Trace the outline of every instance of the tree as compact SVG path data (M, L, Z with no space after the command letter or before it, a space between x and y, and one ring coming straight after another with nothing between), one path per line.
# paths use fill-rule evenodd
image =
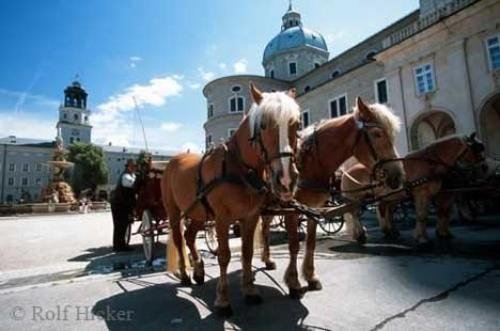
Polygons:
M104 158L103 148L90 144L78 142L70 145L69 147L68 160L74 163L74 166L72 180L72 185L74 190L77 194L84 190L89 189L93 192L96 190L98 185L107 183L108 171Z

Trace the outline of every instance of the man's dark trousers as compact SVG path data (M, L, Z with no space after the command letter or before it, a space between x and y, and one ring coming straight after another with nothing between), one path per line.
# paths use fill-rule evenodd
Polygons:
M123 249L127 247L127 244L125 238L127 228L130 222L129 218L131 213L130 207L122 204L118 204L112 203L111 205L111 209L114 227L113 234L113 249Z

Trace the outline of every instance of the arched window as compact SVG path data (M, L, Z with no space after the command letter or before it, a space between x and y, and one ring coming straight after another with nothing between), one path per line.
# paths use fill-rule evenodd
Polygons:
M370 51L366 54L365 59L366 61L370 61L374 60L374 56L376 55L377 51L373 50Z
M333 71L331 75L332 78L336 78L336 77L340 76L341 72L340 69L337 69Z
M234 93L239 93L241 91L241 87L242 86L236 85L232 87L231 91Z
M74 120L77 121L78 121L79 117L78 114L74 114Z
M209 104L211 105L208 105L207 114L208 119L212 118L214 115L214 108L213 104Z
M311 89L312 88L308 85L304 88L304 92L306 92L306 93L310 91Z
M315 61L314 66L315 69L320 67L320 63L316 62Z

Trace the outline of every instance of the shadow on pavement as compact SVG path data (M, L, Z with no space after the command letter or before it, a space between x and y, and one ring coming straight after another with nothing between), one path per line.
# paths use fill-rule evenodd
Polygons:
M112 248L108 246L86 249L84 253L67 260L70 262L88 262L84 269L84 273L89 274L104 274L114 272L121 272L122 276L128 276L153 272L162 271L165 267L165 252L166 248L164 243L159 242L155 243L154 254L155 259L152 266L146 266L146 263L142 245L138 244L129 246L133 249L128 252L113 252Z
M292 300L276 288L267 286L257 285L263 298L263 303L255 306L245 305L239 286L240 272L233 272L229 274L230 288L230 300L232 304L233 316L228 319L224 319L213 312L217 278L210 279L202 286L183 287L177 283L156 284L139 279L133 279L120 282L124 291L127 282L143 287L129 292L121 293L97 302L92 309L93 314L104 319L109 330L139 330L143 329L184 330L223 330L227 327L244 330L307 330L306 326L301 325L308 313L306 307L298 300ZM121 312L124 317L120 320L109 315L109 312Z

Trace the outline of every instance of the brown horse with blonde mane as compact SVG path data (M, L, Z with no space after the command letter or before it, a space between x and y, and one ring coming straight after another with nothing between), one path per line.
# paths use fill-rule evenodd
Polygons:
M172 236L179 255L179 276L183 284L190 284L190 278L187 273L182 247L181 218L186 218L190 220L185 233L186 243L189 247L192 258L194 280L199 284L204 283L204 266L195 244L196 233L204 227L207 219L214 219L218 243L218 259L220 270L215 303L215 308L220 315L231 315L231 309L228 294L228 282L227 269L230 259L230 253L228 232L230 224L238 220L241 228L242 250L242 291L248 304L259 303L261 299L255 286L251 266L253 251L253 235L262 208L269 194L283 201L292 200L298 174L295 166L300 110L294 99L295 91L262 93L251 84L250 91L254 103L234 134L227 143L219 145L202 156L194 154L181 154L174 157L166 167L162 180L162 190L163 202L169 216Z
M392 195L380 202L378 206L378 215L380 227L387 237L392 238L399 236L399 232L393 227L392 220L394 204L401 199L411 198L414 202L417 222L414 231L414 236L417 245L425 245L428 241L426 222L429 203L434 198L436 203L438 220L436 231L437 238L448 239L453 237L449 229L451 210L456 195L452 192L439 192L448 185L453 185L453 182L459 182L467 173L471 166L481 165L484 160L484 146L473 134L467 137L450 136L439 140L418 151L412 152L405 157L403 162L407 180L407 190L403 190L397 194ZM371 197L377 198L390 193L386 188L378 187L372 190L359 190L370 183L370 172L364 165L356 164L348 170L342 178L341 186L345 197L351 200L361 200ZM353 211L347 218L347 222L351 223L352 233L353 238L359 241L365 237L365 232L359 221L358 211Z
M300 172L297 190L294 196L298 201L310 207L323 207L330 198L330 186L331 178L342 163L352 156L356 157L358 161L372 169L377 165L378 171L374 175L376 180L383 181L384 185L394 188L401 186L404 176L403 168L400 162L383 163L384 160L394 159L398 157L394 144L395 135L399 129L400 121L386 106L378 104L366 105L361 98L357 98L354 112L344 116L328 120L306 130L300 148L297 165ZM300 298L303 293L298 277L297 268L297 256L299 249L299 243L297 227L298 223L298 216L289 214L286 218L286 225L289 238L290 263L285 276L285 281L289 288L291 298ZM303 275L308 284L308 290L318 290L322 288L321 284L315 273L314 264L314 255L316 235L316 222L308 219L306 250L303 265Z

